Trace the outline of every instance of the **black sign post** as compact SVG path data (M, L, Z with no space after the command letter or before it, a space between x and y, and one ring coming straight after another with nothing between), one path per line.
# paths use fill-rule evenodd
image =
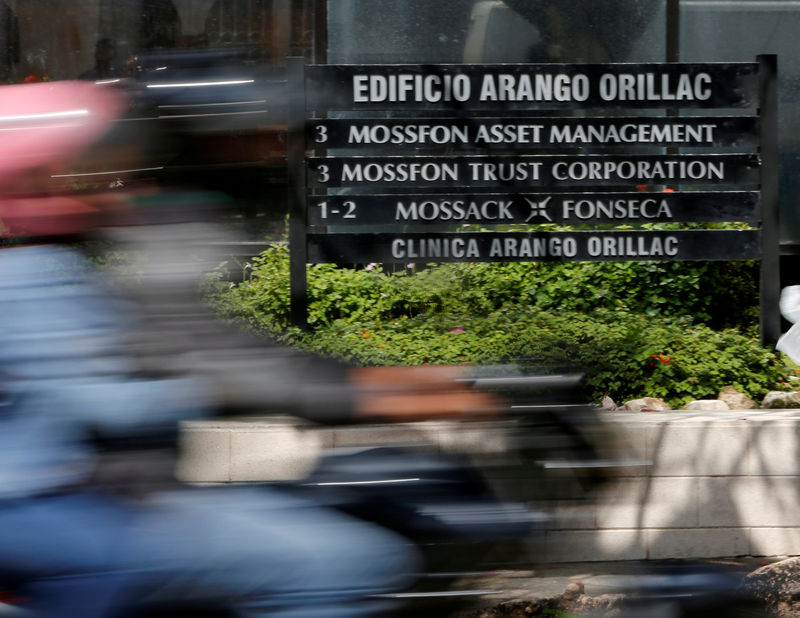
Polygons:
M292 173L292 314L296 324L305 324L305 263L333 262L338 264L463 261L728 260L761 259L761 329L765 342L775 342L780 334L778 312L776 61L773 55L752 63L421 65L302 65L301 59L290 62L290 84L300 111L293 123L290 166L303 165ZM740 230L686 229L653 230L643 224L745 221L753 228ZM542 224L580 226L580 231L542 231ZM481 232L468 231L471 225L492 229L502 225L515 227Z
M763 55L758 57L759 63L759 110L761 131L760 140L761 170L761 198L760 203L761 243L760 298L760 331L763 343L775 344L781 335L781 328L779 310L780 281L779 264L779 232L777 122L777 59L775 55Z
M306 175L305 160L306 152L305 141L300 137L304 134L306 119L304 60L301 56L287 59L287 70L289 94L289 141L287 155L288 181L290 268L290 317L293 324L303 328L307 328L307 286L306 267L307 261Z

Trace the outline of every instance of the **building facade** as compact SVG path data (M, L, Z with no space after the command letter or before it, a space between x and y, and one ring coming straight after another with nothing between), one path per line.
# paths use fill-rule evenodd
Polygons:
M796 61L800 23L800 2L791 0L483 0L1 0L0 5L0 79L7 82L104 76L132 76L140 57L163 51L210 50L245 47L259 50L255 62L274 76L282 71L287 56L301 56L312 63L663 62L753 61L758 54L777 53L779 74L780 206L781 251L787 261L800 252L800 208L797 203L800 151L800 65ZM252 214L267 209L274 221L286 214L283 199L285 139L280 135L285 122L271 114L269 122L254 125L249 141L241 140L242 128L236 126L233 146L216 135L216 148L226 154L227 180L220 180L222 188L236 186ZM234 180L229 179L231 166L243 164ZM285 97L277 88L270 97ZM278 109L281 102L267 104Z

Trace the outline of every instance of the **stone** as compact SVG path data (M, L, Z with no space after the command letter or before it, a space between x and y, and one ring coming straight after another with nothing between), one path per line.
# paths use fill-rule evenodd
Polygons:
M578 616L589 616L601 618L607 617L608 618L621 616L622 608L625 597L620 594L604 594L596 597L588 596L582 596L575 605L573 615Z
M447 614L448 618L539 618L579 616L590 616L594 618L616 618L621 615L623 603L625 599L624 595L616 594L606 594L594 597L585 595L583 582L573 581L568 584L563 593L554 597L525 600L504 601L494 606L480 609L460 611Z
M658 411L669 410L671 409L668 404L659 398L647 397L639 399L632 400L625 403L620 409L627 411Z
M732 386L726 386L719 392L718 399L723 401L727 404L729 409L733 410L756 409L760 406L752 399Z
M684 405L683 409L688 410L729 410L730 408L726 402L718 399L707 399L703 400L697 400L691 401Z
M613 399L608 396L603 396L601 403L601 409L605 411L614 411L618 409L616 404Z
M761 409L787 409L800 408L800 392L796 391L789 392L777 391L771 391L762 399Z
M572 580L561 595L553 599L555 608L561 611L566 616L579 616L590 615L595 617L614 616L620 612L619 606L624 597L620 595L614 595L608 594L595 597L584 595L585 587L582 581Z
M584 593L585 588L583 582L576 580L572 580L566 587L559 600L562 605L567 609L573 607L578 600Z
M800 558L794 557L761 567L745 576L742 582L742 587L745 592L763 602L779 616L796 616L800 605Z

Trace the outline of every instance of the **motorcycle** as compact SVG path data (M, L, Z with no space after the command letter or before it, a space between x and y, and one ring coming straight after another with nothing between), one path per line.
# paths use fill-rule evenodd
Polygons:
M510 565L519 566L531 560L525 544L548 528L550 505L578 487L584 497L587 489L602 481L603 465L608 465L601 423L595 411L580 395L581 375L569 374L526 376L516 372L496 376L487 367L464 381L472 388L495 393L509 402L506 413L491 421L478 424L479 442L496 445L488 449L452 448L445 451L434 442L422 440L414 444L392 444L332 449L323 453L314 470L304 480L263 483L262 487L298 495L398 533L419 549L425 564L413 588L381 596L397 602L399 615L438 615L468 605L471 601L492 591L461 586L463 578ZM224 608L193 606L185 601L167 606L139 605L135 600L119 614L121 618L229 615ZM7 594L0 601L24 611L25 599L14 590L24 590L24 582L5 577ZM453 433L477 431L474 424L467 422L452 425ZM571 472L568 484L565 470Z
M610 439L595 409L582 394L580 373L527 376L515 371L499 376L497 368L486 368L463 381L476 390L492 392L510 403L503 416L487 423L458 423L450 427L457 445L460 432L479 439L444 450L439 445L421 440L413 444L369 446L332 449L324 454L311 474L300 483L282 484L284 489L305 495L323 504L400 534L420 550L426 567L413 588L387 596L402 602L401 616L441 616L443 612L469 606L474 599L497 591L464 586L468 581L499 568L525 568L545 556L531 556L529 543L544 533L552 519L553 505L566 499L590 499L591 490L603 482L605 469L613 464Z

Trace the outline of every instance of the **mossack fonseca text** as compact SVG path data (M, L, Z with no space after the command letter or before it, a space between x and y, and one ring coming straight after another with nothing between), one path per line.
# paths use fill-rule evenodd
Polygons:
M396 74L375 72L352 75L352 103L383 103L414 102L427 103L480 101L485 102L585 102L595 95L604 101L708 101L712 96L712 79L709 73L667 73L653 72L631 73L604 73L595 78L583 73L526 73L498 72L475 76L462 73L431 74L411 73Z

